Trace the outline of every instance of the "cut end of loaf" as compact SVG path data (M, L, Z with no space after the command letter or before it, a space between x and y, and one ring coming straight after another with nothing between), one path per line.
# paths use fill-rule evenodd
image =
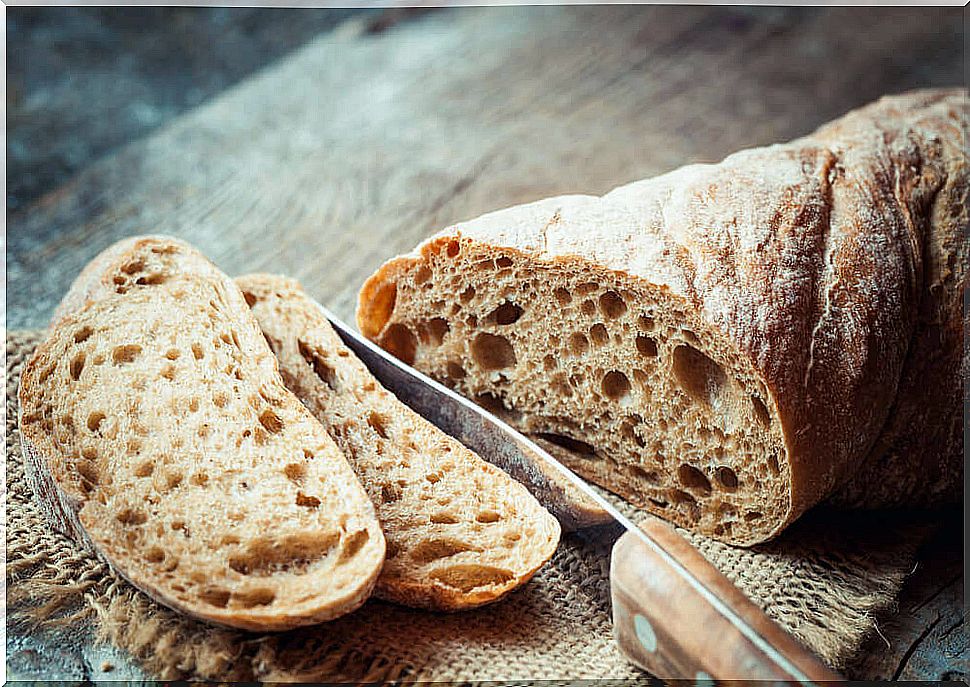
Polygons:
M457 236L445 236L423 245L419 258L400 258L387 264L363 286L358 315L361 331L393 354L471 398L525 432L565 449L570 468L650 511L677 524L734 544L750 545L773 537L788 521L791 500L787 456L774 402L751 364L730 344L697 318L687 304L659 288L610 271L593 269L582 260L537 261L511 249L500 249Z

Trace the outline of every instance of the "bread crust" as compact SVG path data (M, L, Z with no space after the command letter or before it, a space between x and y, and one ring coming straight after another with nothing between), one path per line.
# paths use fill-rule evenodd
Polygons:
M275 362L236 285L189 245L171 238L154 236L125 239L102 253L78 277L59 309L48 339L40 345L24 368L19 391L21 440L25 459L25 472L42 510L55 527L88 548L139 589L169 607L208 622L255 631L275 631L326 621L356 609L369 597L378 576L384 556L384 540L372 506L336 446L294 397L280 398L274 394L283 388L282 379L275 385L270 374L260 391L277 403L276 410L285 418L298 418L301 426L318 428L306 441L323 439L318 458L337 468L334 480L346 480L341 497L348 528L360 526L367 530L366 543L360 547L361 574L345 585L343 579L329 596L326 590L295 598L292 604L210 607L191 597L182 598L156 583L157 573L138 556L119 555L115 543L92 535L89 529L110 514L86 508L95 502L97 490L85 495L72 477L78 457L53 448L50 421L25 420L25 413L45 415L33 402L43 385L55 380L44 381L44 367L58 364L50 356L59 333L96 323L92 309L101 307L119 288L113 277L123 265L153 249L162 252L177 249L191 277L179 283L188 291L193 283L205 283L208 292L224 296L233 312L239 316L239 337L244 346L266 347L265 355L251 366L265 374L267 361L278 380ZM242 593L267 583L244 580L238 586Z
M957 453L956 426L963 319L959 308L967 277L968 101L965 89L920 91L882 99L790 143L739 152L714 165L689 165L665 175L619 187L603 196L562 196L495 212L448 228L419 245L412 253L388 261L362 286L357 317L362 332L377 342L394 314L386 296L396 279L450 244L516 252L537 264L578 266L594 278L615 275L665 292L714 330L760 374L783 429L790 495L788 512L762 538L769 539L813 505L835 494L845 504L873 506L896 503L939 503L960 497L963 457ZM920 389L925 379L933 380L935 390ZM608 475L597 480L612 487Z

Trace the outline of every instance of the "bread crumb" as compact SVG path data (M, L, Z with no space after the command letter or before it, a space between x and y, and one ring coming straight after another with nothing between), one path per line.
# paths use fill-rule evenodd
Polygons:
M113 671L115 666L111 663L107 661L103 661L101 665L101 672L109 672Z

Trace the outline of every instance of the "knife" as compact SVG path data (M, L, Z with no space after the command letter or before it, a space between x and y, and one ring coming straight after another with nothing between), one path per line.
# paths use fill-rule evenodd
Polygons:
M426 419L520 481L566 528L613 520L625 530L614 545L611 556L610 577L614 633L619 648L631 662L659 678L690 679L697 684L713 684L721 679L809 685L843 680L767 616L667 523L651 516L638 526L537 444L473 402L412 368L361 336L324 307L319 306L341 338L385 388Z

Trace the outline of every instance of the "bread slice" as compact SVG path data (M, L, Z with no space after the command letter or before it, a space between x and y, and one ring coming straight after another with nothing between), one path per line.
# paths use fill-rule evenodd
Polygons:
M560 525L523 486L411 410L381 386L339 338L317 304L305 294L295 280L269 275L249 275L236 279L277 359L285 382L329 432L351 462L375 506L387 541L387 559L375 591L376 596L411 606L441 610L460 610L492 602L524 584L553 555L560 537Z
M66 298L76 309L60 318L24 368L20 389L20 426L28 476L42 505L58 527L87 544L133 584L170 607L208 621L251 630L279 630L328 620L357 608L369 596L384 560L385 542L371 502L344 457L325 430L284 386L275 360L237 286L190 246L170 238L128 239L95 260L101 269L86 271Z
M967 136L970 108L965 90L919 92L885 99L792 143L739 152L716 165L694 165L616 189L602 197L564 196L502 210L446 229L408 254L385 263L362 287L358 316L360 331L411 365L498 411L512 424L565 448L573 469L664 518L731 543L748 545L770 539L812 505L835 494L848 494L853 504L933 503L960 498L963 462L955 438L960 416L960 298L968 279L968 173ZM919 388L918 378L933 380L932 389Z

